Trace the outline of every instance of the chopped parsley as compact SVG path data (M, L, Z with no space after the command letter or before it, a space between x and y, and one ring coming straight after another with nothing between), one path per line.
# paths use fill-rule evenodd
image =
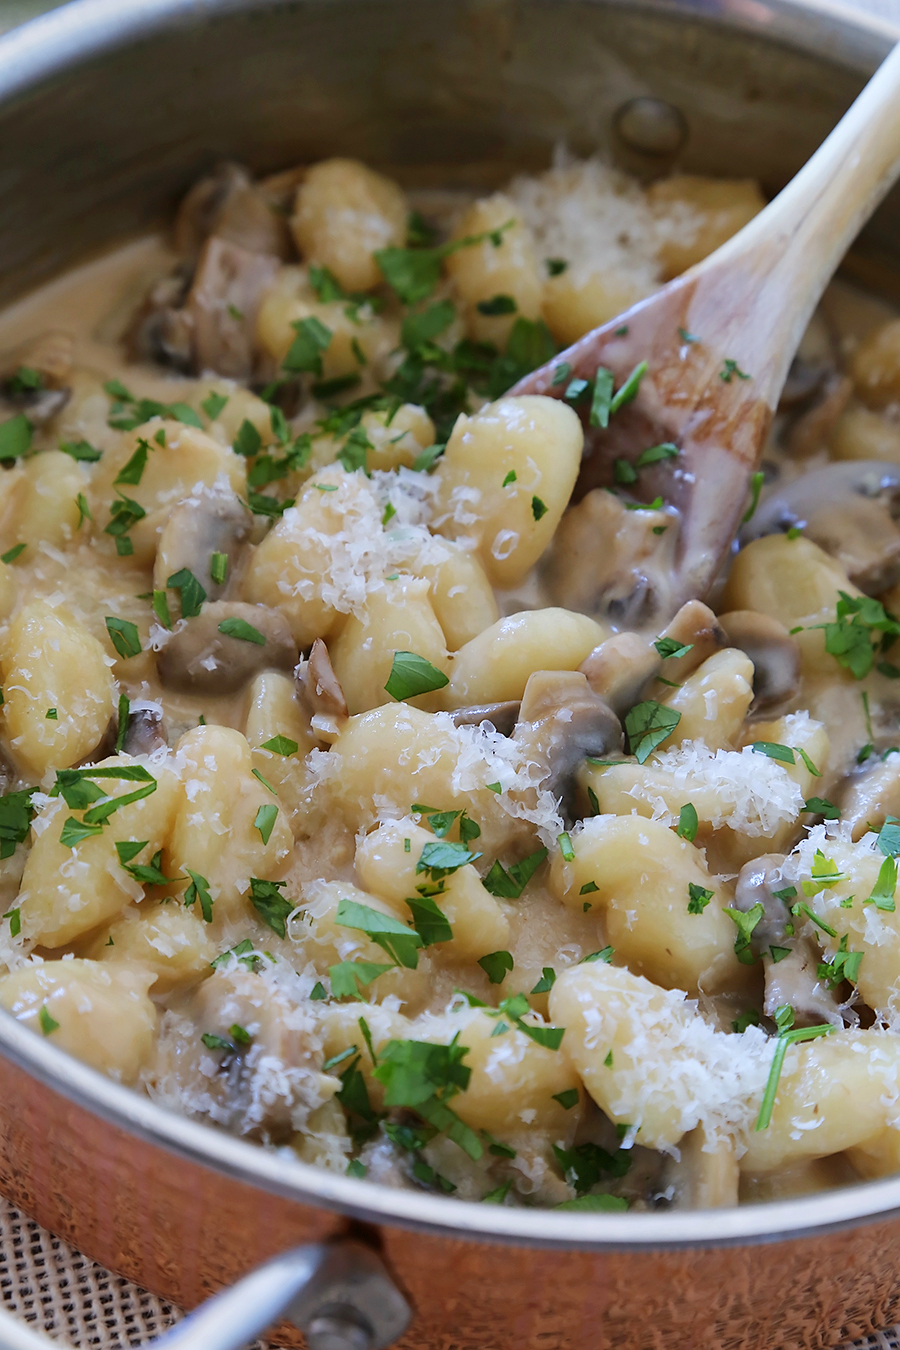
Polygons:
M752 474L750 482L751 496L750 504L742 519L742 523L748 523L754 515L758 506L761 490L765 479L765 475L763 471L757 471Z
M752 378L749 374L741 370L736 359L728 358L723 361L723 369L719 373L719 378L726 383L731 383L734 376L742 380L748 380Z
M519 899L526 885L548 854L547 847L542 847L507 869L497 859L483 879L483 884L490 893L500 898L511 899Z
M547 512L549 508L545 504L542 499L537 496L532 496L531 503L532 512L535 522L540 521Z
M770 1123L785 1055L789 1045L815 1039L831 1033L835 1028L830 1024L821 1024L816 1026L786 1030L779 1029L775 1050L755 1130L760 1131L766 1129Z
M387 953L396 964L412 970L418 967L418 950L425 945L419 933L411 930L398 920L353 900L341 899L335 918L337 924L361 931Z
M332 330L313 315L290 324L296 335L282 363L282 368L292 373L308 373L321 377L323 373L322 354L330 345L333 335Z
M26 455L31 447L32 437L32 425L26 416L20 413L12 418L0 423L0 462L8 462Z
M697 812L692 803L685 803L681 808L675 834L689 842L693 842L696 837L699 825Z
M857 979L864 952L848 950L848 935L844 934L841 938L838 950L832 955L831 959L817 965L817 978L826 982L829 988L834 989L845 980L855 984Z
M147 462L149 452L152 448L144 438L138 438L137 449L120 471L114 480L114 485L139 485Z
M105 625L111 641L118 655L124 659L132 658L140 654L142 650L138 629L134 623L112 616L106 616Z
M804 801L803 808L804 811L822 815L826 819L839 819L841 815L841 810L828 799L822 797L814 796Z
M279 734L264 742L259 748L286 757L295 754L300 747L297 742L283 735Z
M712 899L714 894L712 890L703 887L696 883L691 882L688 887L689 893L689 899L687 909L690 914L701 914Z
M258 809L253 823L255 828L259 833L264 845L268 844L278 813L278 807L273 804L263 804Z
M207 592L193 573L188 568L182 568L168 577L167 587L178 591L181 599L181 614L184 619L195 617L200 613L203 602L207 599Z
M886 856L881 865L873 890L864 903L873 903L877 909L886 912L895 912L895 895L898 877L898 869L896 860L894 856Z
M209 883L201 874L193 871L189 868L185 868L190 878L190 883L184 895L184 903L187 908L191 907L194 903L198 903L203 919L206 923L211 923L213 919L213 906L214 902L210 894Z
M731 918L737 929L737 935L734 944L734 951L739 961L743 964L750 965L755 962L756 956L752 949L752 933L763 917L764 909L762 903L756 903L750 910L745 912L732 908L725 908L723 912Z
M560 258L548 258L544 259L549 277L555 277L560 275L567 270L570 264L567 260Z
M563 1109L568 1111L578 1104L579 1100L579 1093L577 1088L572 1088L552 1095L552 1100L556 1101L561 1105Z
M103 453L84 439L76 442L63 442L59 443L59 449L78 462L96 462L100 460Z
M551 967L543 967L541 977L532 989L530 994L538 994L550 992L556 980L556 975L555 970Z
M497 316L513 314L517 312L517 304L514 298L507 294L498 294L491 298L477 302L476 308L480 314L487 316Z
M513 956L507 951L496 951L479 958L478 963L487 975L491 984L501 984L507 973L512 971L514 967Z
M250 882L250 895L251 903L265 923L283 939L286 935L286 920L295 907L294 903L280 894L281 889L287 884L283 881L277 882L251 877Z
M425 658L413 652L405 651L395 651L393 658L391 673L384 688L398 702L445 687L449 682L448 677L434 666Z
M211 580L218 585L224 584L226 580L229 560L227 553L215 551L211 554L209 571Z
M554 1156L566 1181L575 1189L578 1196L584 1196L605 1177L621 1178L627 1174L631 1165L631 1152L619 1149L613 1154L593 1143L585 1143L566 1150L557 1145L553 1146Z
M52 1017L45 1003L41 1005L38 1017L40 1028L43 1035L47 1036L59 1028L60 1024Z
M348 960L330 967L329 976L333 997L360 1000L362 996L362 989L367 987L383 974L396 967L394 963L376 963L357 960Z
M625 729L628 736L630 750L635 756L639 764L643 764L652 752L656 748L671 735L681 720L681 714L675 710L652 700L646 700L631 708L625 717Z
M215 421L226 406L229 400L227 396L224 396L212 390L207 398L202 401L200 405L210 421Z
M266 638L260 631L242 618L231 616L221 621L218 626L218 631L224 635L235 639L262 646L266 645Z
M14 561L24 552L27 546L25 543L19 543L0 555L0 561L7 565L11 564Z
M557 841L559 845L561 855L565 861L574 861L575 854L571 839L567 831L558 835Z
M380 1053L379 1062L373 1071L374 1076L384 1087L384 1103L386 1108L403 1107L414 1111L435 1129L446 1135L476 1161L483 1155L483 1147L476 1133L461 1121L447 1104L458 1093L467 1089L472 1071L461 1062L469 1050L455 1040L447 1046L409 1040L390 1040Z

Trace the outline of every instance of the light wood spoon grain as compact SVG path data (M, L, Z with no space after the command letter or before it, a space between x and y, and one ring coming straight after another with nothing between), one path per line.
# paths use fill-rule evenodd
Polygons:
M679 535L663 574L648 574L636 588L630 609L619 601L618 618L628 626L660 627L685 600L706 594L747 506L749 487L795 351L817 303L852 240L900 174L900 48L898 44L808 163L767 207L716 252L639 304L592 332L516 385L511 393L563 396L572 377L593 380L599 367L612 372L617 389L642 360L648 363L635 400L611 416L607 429L590 425L590 403L575 404L586 423L586 450L575 499L596 487L613 486L615 460L635 461L648 447L671 441L680 449L678 456L643 469L627 493L644 503L660 496L681 514Z

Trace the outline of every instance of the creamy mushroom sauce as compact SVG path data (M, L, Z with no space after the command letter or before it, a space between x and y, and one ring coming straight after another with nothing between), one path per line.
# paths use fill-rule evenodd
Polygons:
M331 161L258 184L230 165L192 189L167 240L143 238L62 277L0 315L0 553L2 1005L39 1034L172 1108L342 1173L489 1202L600 1210L726 1205L816 1190L898 1170L900 928L894 902L900 841L899 658L900 323L885 303L835 281L795 361L741 532L706 605L690 601L660 634L615 631L635 560L665 561L677 538L677 512L641 499L640 470L678 447L637 447L610 487L578 496L583 421L616 391L562 387L563 399L501 397L519 376L713 249L763 204L756 185L677 177L645 190L595 161L564 164L482 200L459 193L411 193L351 161Z

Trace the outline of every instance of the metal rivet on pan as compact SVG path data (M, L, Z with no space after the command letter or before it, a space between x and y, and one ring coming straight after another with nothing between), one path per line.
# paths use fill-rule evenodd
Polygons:
M677 154L683 147L688 137L689 131L686 119L679 109L666 101L647 96L638 96L621 105L614 114L612 120L613 130L624 146L643 155L669 158Z
M304 1330L310 1350L372 1350L373 1338L370 1328L364 1326L351 1309L339 1309L332 1313L320 1314L313 1319Z

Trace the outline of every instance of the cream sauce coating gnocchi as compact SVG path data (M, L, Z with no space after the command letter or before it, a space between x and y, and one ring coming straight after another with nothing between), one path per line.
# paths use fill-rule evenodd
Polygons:
M717 247L764 205L755 183L678 176L644 189L593 159L508 183L491 195L416 192L354 160L337 158L258 182L227 164L187 194L169 240L141 239L52 283L0 316L0 889L0 1006L59 1047L171 1108L337 1172L484 1202L608 1211L735 1204L893 1173L900 1167L900 932L895 899L900 838L900 621L900 323L885 305L840 281L831 286L794 362L740 536L709 596L688 602L660 633L621 630L639 564L672 565L679 512L641 489L639 457L604 488L581 487L586 425L616 415L614 390L557 372L558 399L509 393L520 377ZM646 464L679 452L660 445Z

